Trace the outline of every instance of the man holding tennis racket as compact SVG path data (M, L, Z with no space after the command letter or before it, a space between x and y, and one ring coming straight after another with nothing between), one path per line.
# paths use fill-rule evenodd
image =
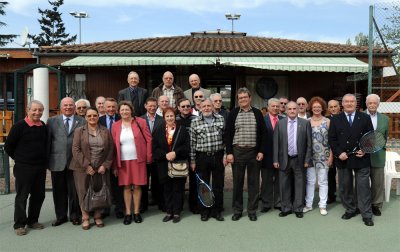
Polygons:
M196 171L206 184L209 184L211 175L212 177L212 188L215 198L215 202L213 206L207 205L207 203L202 201L202 190L198 190L199 198L202 204L201 213L201 221L207 221L210 216L219 221L223 221L224 219L221 214L223 207L224 168L223 162L224 150L223 136L224 126L224 119L221 115L213 113L213 101L209 98L207 98L200 103L201 111L200 116L192 120L190 130L190 153L191 167L193 171Z
M356 215L356 207L358 206L363 218L364 224L368 226L373 226L371 206L371 191L369 178L370 174L370 155L361 150L357 150L362 136L368 132L373 130L373 126L370 118L367 114L356 111L356 107L357 103L356 98L353 94L345 94L342 100L343 112L331 119L328 137L328 141L335 157L335 163L338 169L340 198L346 211L341 218L345 220L350 219ZM357 197L357 202L354 202L353 191L353 171L356 177Z

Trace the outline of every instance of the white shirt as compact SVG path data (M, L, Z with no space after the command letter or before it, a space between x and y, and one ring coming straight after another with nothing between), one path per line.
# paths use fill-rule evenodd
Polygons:
M125 127L122 125L120 137L121 153L121 159L122 161L129 160L135 160L137 159L137 155L135 141L132 129L131 127Z
M73 125L74 117L74 115L69 116L71 117L67 117L64 115L62 115L63 120L63 124L65 124L67 118L69 118L69 123L68 121L69 125L69 130L68 134L71 130Z
M369 114L373 125L374 130L378 129L377 128L377 113L373 114L373 115L368 112L370 111L367 111L367 114Z

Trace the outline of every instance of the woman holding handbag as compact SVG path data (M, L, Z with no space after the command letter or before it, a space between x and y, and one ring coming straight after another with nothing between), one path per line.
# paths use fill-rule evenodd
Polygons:
M124 187L125 216L123 222L126 225L130 225L132 221L131 206L133 197L134 212L133 219L135 223L141 223L143 220L140 214L141 190L141 186L146 185L147 183L147 172L146 163L152 163L152 138L145 119L133 116L134 109L130 101L121 101L119 104L119 113L122 119L114 123L113 123L111 131L115 146L114 172L118 177L119 185Z
M73 157L70 164L69 169L73 170L74 179L82 214L82 228L87 231L90 227L89 212L84 208L85 204L84 200L89 184L92 184L94 191L99 191L102 189L104 182L109 189L109 170L112 164L114 149L112 138L107 128L98 124L99 118L98 111L94 108L88 108L85 118L87 123L83 126L79 127L75 130L72 148L72 153ZM98 227L105 227L101 215L102 209L98 209L95 209L94 214L95 225Z
M164 123L154 131L153 147L154 159L157 163L159 179L164 189L164 195L167 215L163 218L163 222L167 222L171 220L175 223L179 222L183 199L186 177L175 177L169 170L169 163L181 163L188 160L190 143L189 136L187 131L184 126L177 125L175 120L176 116L174 108L168 107L163 112Z

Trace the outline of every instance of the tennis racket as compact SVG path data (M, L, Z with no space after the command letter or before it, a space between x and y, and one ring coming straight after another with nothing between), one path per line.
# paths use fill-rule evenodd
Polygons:
M197 188L198 198L201 204L205 207L212 207L215 201L215 197L210 186L205 183L200 177L196 171L195 173L197 180Z
M361 138L359 142L359 146L357 147L352 151L346 154L349 155L356 153L358 150L362 150L365 153L371 154L379 151L384 148L386 144L386 140L382 133L376 130L372 130L364 134Z

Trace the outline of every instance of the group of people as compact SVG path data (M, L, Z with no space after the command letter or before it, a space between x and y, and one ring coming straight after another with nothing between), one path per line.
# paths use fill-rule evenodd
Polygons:
M173 74L168 71L163 75L161 84L150 94L146 89L139 87L139 75L135 72L129 72L127 80L129 86L118 93L118 101L113 98L97 97L94 107L90 107L90 102L84 99L76 101L69 97L63 98L60 103L60 115L49 118L46 124L40 120L45 106L39 101L33 100L28 103L26 110L27 116L13 126L5 144L5 150L15 161L14 172L16 187L14 230L17 235L26 235L27 228L40 229L45 228L38 220L45 193L46 168L51 171L55 217L52 226L59 226L69 221L85 230L91 229L90 217L94 216L94 226L104 227L103 219L111 213L110 209L97 209L93 212L86 211L83 203L89 184L93 184L95 190L99 190L105 184L111 188L115 217L124 219L122 224L141 223L143 219L141 214L147 210L149 205L155 205L166 214L162 221L180 222L184 203L186 177L169 177L168 172L168 162L187 160L189 168L189 209L203 221L214 218L218 221L224 221L223 212L225 166L231 163L233 176L232 221L238 221L243 215L243 189L246 172L248 190L247 213L250 221L256 221L260 201L262 214L274 208L280 210L279 216L284 217L294 212L298 219L313 209L315 185L318 179L319 191L319 209L322 216L328 214L326 205L336 201L336 167L338 171L340 199L346 210L343 219L350 219L360 212L366 225L373 226L372 214L380 216L383 200L383 169L385 161L384 150L370 155L359 150L353 155L347 154L358 146L358 142L362 135L372 130L380 130L387 138L388 130L388 117L377 112L379 96L372 94L366 98L367 113L356 110L356 97L351 94L344 95L342 101L343 113L337 100L332 100L327 103L320 97L312 97L308 103L303 96L292 102L286 97L269 99L265 113L251 105L252 94L245 86L237 90L237 107L228 112L223 108L221 95L202 88L198 74L190 74L189 81L191 88L185 91L175 84ZM196 173L207 183L211 185L215 198L215 204L210 208L202 206L197 199ZM355 176L356 191L353 190L353 172ZM28 212L25 204L30 194Z

